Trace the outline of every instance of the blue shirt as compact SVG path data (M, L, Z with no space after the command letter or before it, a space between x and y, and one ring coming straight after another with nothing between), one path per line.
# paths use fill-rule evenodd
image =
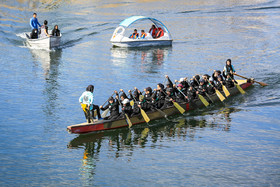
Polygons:
M30 20L30 25L33 31L33 29L38 29L38 25L41 27L40 23L39 23L37 18L32 17Z

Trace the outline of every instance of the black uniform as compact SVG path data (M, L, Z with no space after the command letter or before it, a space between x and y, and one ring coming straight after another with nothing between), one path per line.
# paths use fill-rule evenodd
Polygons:
M109 108L110 113L110 117L109 115L108 120L110 120L117 119L119 115L119 103L114 101L113 103L109 103L104 107L100 109L103 111Z

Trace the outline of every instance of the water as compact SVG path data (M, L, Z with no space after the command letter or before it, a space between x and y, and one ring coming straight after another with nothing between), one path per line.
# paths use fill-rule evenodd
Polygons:
M2 186L165 186L278 186L280 181L280 148L280 121L279 52L279 2L262 0L222 1L126 1L122 2L108 1L1 1L0 8L0 115L0 129L2 133L0 140L0 182ZM102 104L115 89L131 89L136 86L141 89L164 81L164 75L168 74L173 80L182 77L190 77L197 73L201 74L210 73L215 69L222 69L227 58L231 58L238 73L269 84L263 88L256 84L253 88L246 90L247 94L227 100L225 105L218 104L207 109L198 110L187 114L172 117L172 123L163 119L136 126L131 129L121 129L83 136L71 135L66 132L66 126L85 121L78 102L78 98L88 84L94 84L96 104ZM132 15L147 15L161 20L169 29L174 39L173 46L139 49L128 49L112 48L109 40L116 26L124 19ZM33 12L37 12L39 21L48 20L50 28L58 23L63 35L62 47L54 50L29 49L21 37L23 33L30 30L28 22Z

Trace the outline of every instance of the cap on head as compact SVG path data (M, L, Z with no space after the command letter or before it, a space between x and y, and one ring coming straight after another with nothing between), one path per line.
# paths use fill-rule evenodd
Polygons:
M180 77L179 82L183 82L184 80L184 78L181 78Z
M124 104L128 104L129 103L129 99L125 99L121 102Z

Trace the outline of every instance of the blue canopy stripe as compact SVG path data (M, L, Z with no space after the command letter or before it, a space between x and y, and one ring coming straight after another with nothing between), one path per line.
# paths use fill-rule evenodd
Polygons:
M133 16L131 17L130 17L122 21L119 25L124 27L128 27L133 23L139 20L147 19L151 21L158 27L163 27L164 30L168 33L169 33L168 29L166 27L163 23L158 20L157 19L143 16Z

